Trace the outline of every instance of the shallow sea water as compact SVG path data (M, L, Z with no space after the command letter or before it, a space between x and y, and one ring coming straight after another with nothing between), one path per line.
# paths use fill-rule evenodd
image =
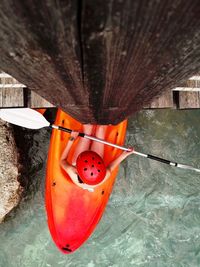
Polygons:
M121 164L120 171L116 181L114 189L104 215L92 236L78 251L70 255L64 255L59 252L51 239L46 222L46 217L44 205L44 186L45 168L50 134L48 130L43 129L35 132L24 131L25 139L31 143L31 147L28 153L31 159L27 177L31 182L27 192L19 206L0 227L0 267L99 267L125 267L129 266L152 267L195 267L200 266L200 174L193 172L171 167L167 165L133 155ZM200 168L200 125L199 121L200 115L200 110L188 111L162 110L158 111L143 111L130 119L127 134L127 145L134 146L137 151L152 154L182 163L189 164Z

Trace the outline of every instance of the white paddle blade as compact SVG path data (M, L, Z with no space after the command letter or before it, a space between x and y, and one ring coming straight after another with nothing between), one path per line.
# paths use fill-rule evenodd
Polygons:
M48 127L50 124L44 117L44 116L35 110L28 108L13 108L11 109L0 109L0 118L3 120L16 125L27 128L32 129L39 129L44 127Z
M195 168L191 166L181 164L177 164L177 167L184 169L193 170L200 173L200 169Z

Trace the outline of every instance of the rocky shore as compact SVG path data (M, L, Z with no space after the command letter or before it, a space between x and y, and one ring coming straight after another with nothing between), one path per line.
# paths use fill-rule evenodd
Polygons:
M0 224L4 220L5 216L15 207L17 206L20 201L23 192L23 188L20 184L19 180L21 165L20 167L18 150L15 142L13 129L9 124L4 122L0 120L0 197Z
M0 120L0 223L4 220L5 216L13 210L18 205L20 201L27 201L31 196L31 195L36 193L41 182L40 175L37 174L46 162L51 131L48 129L32 130L12 125ZM49 122L53 123L55 119L57 109L50 109L44 114ZM42 178L45 178L45 174L43 174Z

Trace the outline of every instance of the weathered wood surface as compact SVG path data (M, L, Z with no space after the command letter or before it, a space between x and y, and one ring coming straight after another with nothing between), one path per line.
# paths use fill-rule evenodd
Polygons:
M54 106L43 98L41 97L33 91L29 91L29 94L27 107L36 108L47 108L54 107Z
M6 73L4 73L0 71L0 108L19 107L43 108L45 108L53 107L53 105L37 94L35 92L28 89L22 84L21 84L15 79L11 76Z
M174 90L177 90L178 92L178 99L177 108L182 109L193 109L200 108L200 77L199 72L198 74L192 77L183 84L182 83L182 87L178 87Z
M23 89L19 88L15 88L13 91L13 88L4 88L0 90L1 95L0 96L2 102L1 105L3 107L23 107L24 105L24 98Z
M34 92L26 88L15 79L5 73L0 73L0 108L11 107L20 107L43 108L49 108L54 106L43 98ZM186 83L182 84L183 87L177 87L172 90L168 90L162 94L158 97L155 97L149 105L143 108L150 109L170 108L187 109L200 108L200 75L196 75L188 80Z
M42 108L46 108L53 107L53 105L37 94L36 93L25 88L19 88L3 87L5 88L0 88L0 108L20 107Z
M171 90L166 92L159 97L157 97L153 100L151 104L147 106L145 106L145 109L161 109L165 108L178 109L199 109L200 107L200 90L196 91L190 91L190 89L189 87L184 87L185 89L189 89L188 91L175 91Z
M143 107L149 105L154 97L164 91L175 87L200 70L200 7L199 0L182 0L168 1L146 0L142 1L138 0L114 0L102 1L98 0L68 1L56 1L51 0L33 1L8 0L0 2L0 68L14 77L29 88L43 97L55 106L59 106L74 117L85 123L117 123Z
M179 109L189 109L200 108L200 92L179 92Z
M5 74L2 76L4 77L0 76L0 86L1 84L0 93L0 107L23 107L24 105L24 98L23 87L15 88L10 87L11 84L11 86L15 85L19 85L19 82L15 79L12 77L7 76L7 78Z
M169 90L165 92L159 97L155 97L155 98L146 108L152 109L167 108L172 108L174 107L173 92L172 90Z

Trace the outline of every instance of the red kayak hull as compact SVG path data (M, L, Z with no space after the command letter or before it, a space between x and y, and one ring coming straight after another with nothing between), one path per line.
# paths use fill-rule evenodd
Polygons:
M94 192L90 192L79 187L72 182L70 178L61 168L59 162L63 151L68 141L69 137L68 133L53 129L48 156L46 178L46 191L45 195L48 224L51 235L57 247L64 253L72 253L82 245L88 238L94 230L102 216L112 190L118 170L118 167L113 171L110 178L105 182L94 190ZM124 121L116 126L108 126L105 140L123 146L126 133L127 121ZM59 109L58 111L55 124L64 127L82 132L83 130L83 125ZM104 161L106 165L107 165L122 153L120 150L109 146L105 146ZM70 162L78 141L76 140L70 152L69 159Z

